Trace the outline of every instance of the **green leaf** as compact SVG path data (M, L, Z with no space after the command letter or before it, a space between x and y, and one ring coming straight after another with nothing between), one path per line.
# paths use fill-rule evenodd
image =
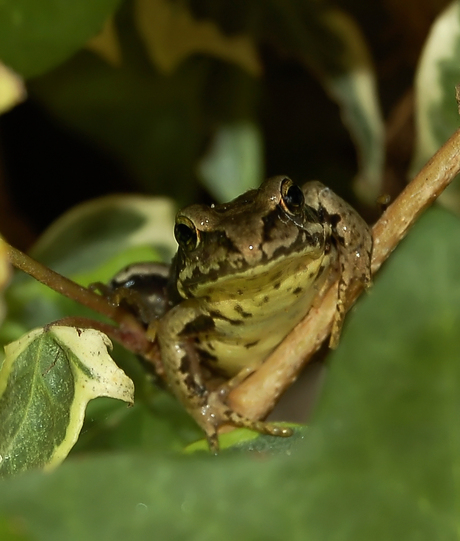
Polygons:
M15 474L37 467L52 468L61 463L75 443L82 427L86 405L91 400L99 396L109 396L132 404L134 391L133 383L115 364L106 351L112 344L102 333L91 329L81 330L70 327L56 327L47 330L39 329L31 332L19 340L5 347L6 355L0 374L0 473L4 476Z
M101 30L105 21L113 12L119 3L119 0L81 0L77 2L69 2L65 0L3 0L0 4L0 57L4 63L8 65L25 77L32 77L44 72L62 62L73 54L84 45L86 41Z
M0 515L0 538L4 541L31 541L35 538L25 534L23 525L13 518L11 519L6 519Z
M454 539L458 536L459 519L457 502L460 495L458 472L460 452L460 434L458 420L460 408L460 366L458 362L458 330L460 323L460 272L457 262L460 255L460 222L456 217L434 208L422 218L376 278L374 288L360 303L348 323L342 346L331 359L331 370L316 418L312 424L316 429L306 451L311 458L309 479L310 497L305 518L313 529L318 528L327 540L340 530L344 539ZM325 509L335 509L330 515Z
M458 61L460 53L460 5L458 1L454 1L438 16L433 25L423 50L417 70L415 84L416 124L416 143L409 176L414 176L432 156L447 140L459 126L459 114L455 94L455 87L460 83L460 65ZM451 208L458 210L460 206L459 184L455 183L440 196L442 202Z
M174 216L175 210L172 201L165 198L133 195L112 195L86 202L75 207L64 214L49 227L34 246L31 255L66 276L85 275L86 280L95 281L90 275L97 272L99 280L108 280L122 267L134 261L143 253L145 258L155 260L162 259L169 262L177 247L173 234ZM102 277L100 269L102 265L106 268Z
M160 456L133 455L129 456L102 456L96 459L65 463L62 468L47 476L26 475L11 482L0 482L0 505L4 513L20 517L22 523L48 541L75 540L144 540L149 538L178 540L183 539L199 539L205 541L218 539L306 539L300 536L302 519L298 513L301 502L295 498L298 494L292 492L294 469L293 461L286 461L286 467L278 471L280 464L273 461L256 461L241 460L242 456L222 458L195 456L189 459ZM292 512L284 513L283 501L291 507ZM84 484L84 480L90 480L90 495Z
M241 122L223 125L215 133L211 147L208 153L201 161L198 166L198 171L205 185L218 201L229 201L248 190L259 186L263 179L263 145L261 135L255 124L247 122Z

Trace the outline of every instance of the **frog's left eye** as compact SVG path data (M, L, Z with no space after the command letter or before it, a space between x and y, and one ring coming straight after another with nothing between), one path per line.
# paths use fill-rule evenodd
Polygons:
M178 243L183 249L187 251L191 251L197 248L199 244L200 237L199 236L199 232L193 223L190 219L184 216L178 216L175 223L174 232L175 238Z
M289 179L285 178L281 185L281 204L283 208L287 213L296 215L302 212L305 203L303 191Z

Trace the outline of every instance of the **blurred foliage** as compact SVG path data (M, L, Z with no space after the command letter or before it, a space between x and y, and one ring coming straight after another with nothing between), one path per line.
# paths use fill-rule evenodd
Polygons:
M29 99L0 116L0 232L19 246L28 246L54 219L76 203L119 191L171 196L177 206L201 199L229 199L269 175L286 173L298 182L317 177L360 207L365 217L376 218L375 196L384 193L395 195L459 125L454 86L460 82L459 3L439 0L339 0L330 3L313 0L124 0L85 0L71 6L63 0L3 0L0 11L0 73L0 105L4 111L24 97L24 83ZM2 539L144 539L148 536L210 539L240 536L244 539L455 539L458 534L459 381L458 365L459 287L459 225L457 216L439 208L427 213L380 273L370 294L361 300L346 327L340 349L331 356L324 391L310 428L274 449L270 440L248 441L243 446L254 454L227 452L214 461L199 453L173 455L200 434L189 418L134 357L116 349L113 356L136 384L136 405L132 409L104 399L90 402L82 436L65 464L50 476L35 471L0 483L0 530ZM128 261L171 256L172 203L106 207L103 199L93 207L78 207L49 230L36 245L35 256L83 283L106 278ZM16 276L5 297L9 311L0 335L3 344L36 326L69 314L88 315L69 302L59 300L23 276ZM458 213L458 188L453 185L442 201Z
M13 177L32 178L46 161L46 182L31 182L24 197L16 193L13 182L12 195L41 228L74 203L95 195L121 189L171 195L183 205L198 198L198 182L203 178L215 199L236 195L249 185L257 185L265 176L285 172L302 182L315 176L346 191L347 181L357 174L376 189L383 164L383 126L378 104L372 61L359 28L345 12L329 4L300 0L243 3L155 0L127 0L109 20L112 9L106 5L106 24L99 23L100 34L64 63L41 47L36 33L46 34L48 41L59 39L56 20L49 15L49 27L37 18L37 30L15 36L15 47L6 38L0 41L0 59L28 78L29 102L1 118L6 169ZM224 133L233 132L233 156L227 159L228 174L219 167L205 167ZM13 17L32 23L32 13L12 0L4 3L9 34ZM86 44L77 23L74 29L66 29L68 13L48 6L56 18L61 12L68 39ZM31 46L46 59L32 73L22 64ZM37 194L51 206L50 212L33 213ZM349 139L341 123L341 115L356 145L359 168ZM76 190L63 194L59 180L63 175ZM30 154L26 161L20 157L25 146ZM329 101L319 83L340 107ZM61 141L62 133L70 133L71 140ZM337 156L337 161L323 159L331 153ZM56 205L56 190L60 190L60 205ZM53 136L57 121L62 132ZM95 25L102 9L93 14ZM86 10L97 11L89 1ZM248 126L244 131L235 126ZM248 162L260 165L247 167Z

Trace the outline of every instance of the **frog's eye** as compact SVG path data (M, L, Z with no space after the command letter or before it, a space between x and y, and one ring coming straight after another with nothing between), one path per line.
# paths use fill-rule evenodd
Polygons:
M301 213L303 209L305 204L304 195L301 189L290 180L287 178L282 181L281 188L281 204L283 208L287 213L295 215Z
M174 232L175 238L178 243L183 249L187 251L191 251L197 248L199 244L199 232L193 223L190 219L184 216L178 216L175 223Z

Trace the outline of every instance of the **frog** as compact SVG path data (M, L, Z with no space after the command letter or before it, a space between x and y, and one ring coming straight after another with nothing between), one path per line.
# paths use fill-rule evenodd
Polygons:
M309 311L315 299L338 278L337 299L331 341L337 342L347 306L348 290L357 283L368 288L371 278L372 233L366 222L351 206L319 181L310 181L300 187L288 177L281 175L266 180L259 188L250 190L227 203L209 205L193 204L179 211L175 219L174 234L178 245L177 252L170 265L146 262L136 263L125 268L114 277L108 288L112 301L127 306L146 327L148 336L158 351L155 367L170 389L205 433L211 452L219 450L218 432L224 426L243 427L274 436L290 436L293 430L283 425L247 418L227 405L227 394L260 366Z

